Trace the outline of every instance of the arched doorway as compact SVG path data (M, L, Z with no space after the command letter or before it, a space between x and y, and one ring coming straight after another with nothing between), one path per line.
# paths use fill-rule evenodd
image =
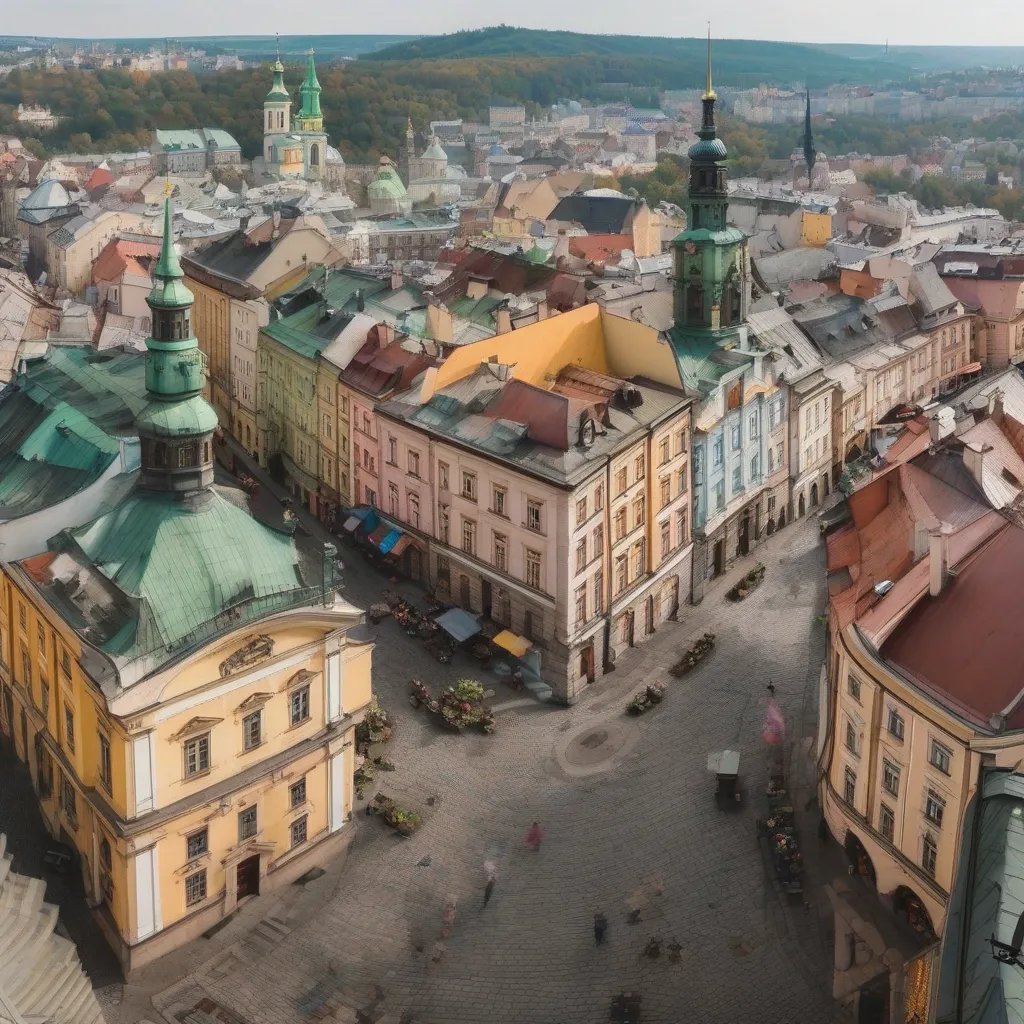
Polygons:
M874 889L876 885L876 874L872 861L866 849L856 834L848 829L844 843L844 848L852 866L853 873L866 879Z
M802 492L799 497L798 504L798 518L804 516L806 509L805 498Z
M785 525L786 521L785 516L785 510L780 510L778 522L778 529L782 529Z
M935 938L936 934L929 914L922 901L909 887L899 885L893 894L893 909L895 914L905 920L911 928L924 937Z
M775 530L775 524L774 519L770 518L767 523L766 531L768 536L772 536Z
M320 149L318 143L313 143L310 148L310 162L311 166L316 167L320 165Z
M810 503L812 508L818 506L819 496L818 486L816 482L812 484L810 494Z
M827 498L830 493L830 486L829 477L827 473L822 476L823 493L823 497Z

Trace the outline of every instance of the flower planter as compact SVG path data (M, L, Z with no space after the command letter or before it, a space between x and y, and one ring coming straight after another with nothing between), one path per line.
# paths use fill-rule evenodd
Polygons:
M670 670L670 674L677 678L685 676L699 665L714 649L715 639L714 634L705 633L682 657Z
M765 566L759 563L727 592L727 598L732 601L740 601L744 599L760 585L764 578L765 572Z

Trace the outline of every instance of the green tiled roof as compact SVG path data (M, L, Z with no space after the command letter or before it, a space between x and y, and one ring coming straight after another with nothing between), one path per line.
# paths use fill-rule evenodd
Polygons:
M88 347L52 346L46 360L31 364L28 372L17 379L0 400L0 520L20 518L70 498L97 480L119 455L119 435L131 433L135 414L146 406L143 359L134 354L96 355Z
M381 165L375 177L367 186L367 193L369 197L386 198L406 198L407 192L393 164L387 163Z
M211 405L198 394L186 399L168 402L155 400L136 418L136 426L140 433L147 437L159 437L174 438L192 435L199 436L215 431L218 426L217 414Z
M494 311L504 302L503 298L486 295L474 300L466 295L448 304L448 308L453 315L462 317L480 325L489 327L494 325Z
M234 605L254 599L283 595L302 588L292 539L266 527L214 491L205 492L196 502L182 502L174 494L137 492L87 526L69 533L87 560L139 608L134 630L121 628L100 645L112 655L172 645Z
M310 333L318 322L322 306L315 302L311 307L283 320L273 322L264 328L264 333L304 358L315 359L330 342L329 338L322 338ZM314 316L302 318L310 310ZM303 326L304 322L309 326Z
M722 340L711 334L685 333L677 327L669 330L669 338L685 383L689 387L698 389L705 393L709 392L720 379L744 361L745 354L734 349L726 350L721 345Z

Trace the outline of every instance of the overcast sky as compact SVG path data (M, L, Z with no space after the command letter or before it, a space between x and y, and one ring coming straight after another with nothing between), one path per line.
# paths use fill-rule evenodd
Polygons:
M1024 6L1017 0L983 0L977 5L959 0L860 0L833 4L820 0L721 0L706 6L714 12L713 34L720 37L827 42L844 42L910 44L976 45L1024 45ZM638 35L695 36L705 33L705 19L698 4L680 4L674 0L588 0L523 0L509 8L490 8L475 0L388 0L384 19L377 4L347 4L332 0L302 0L302 32L330 34L434 34L484 26L503 19L524 27ZM262 0L175 0L171 3L141 3L135 0L50 0L46 4L2 2L4 34L57 34L64 37L182 36L289 33L299 31L291 10Z

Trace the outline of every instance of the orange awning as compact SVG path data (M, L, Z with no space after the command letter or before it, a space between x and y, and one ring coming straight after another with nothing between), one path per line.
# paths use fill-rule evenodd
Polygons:
M979 362L974 362L957 368L945 374L939 378L940 381L964 374L978 372L982 370L982 364Z

